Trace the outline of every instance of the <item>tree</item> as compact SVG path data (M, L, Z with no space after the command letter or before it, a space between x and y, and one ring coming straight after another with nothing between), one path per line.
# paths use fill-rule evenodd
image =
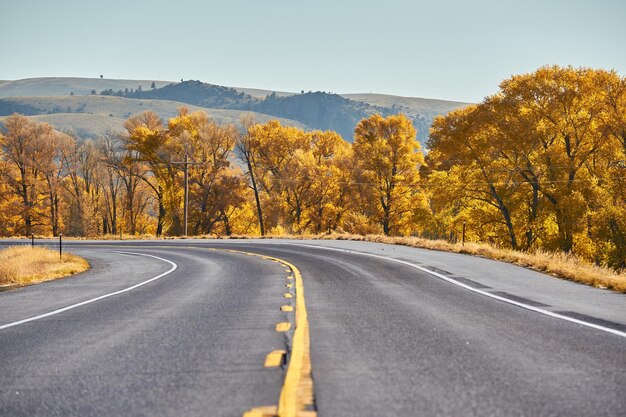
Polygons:
M511 209L512 199L515 189L514 177L503 159L498 157L498 150L492 146L500 141L501 135L494 123L495 118L487 105L477 105L458 110L434 121L428 145L432 152L428 158L428 163L439 169L447 169L449 174L455 175L462 188L458 191L467 193L466 199L474 200L484 205L479 211L480 216L472 216L484 224L501 224L505 226L510 245L513 249L518 249L518 238ZM500 220L489 215L491 209ZM463 168L456 170L451 169L458 166Z
M125 126L128 133L126 148L129 152L136 153L139 161L145 163L149 167L151 175L143 173L140 178L154 191L158 204L158 212L156 233L158 237L167 230L171 234L181 234L182 224L180 213L181 199L180 189L176 187L178 171L170 162L176 153L176 145L171 140L159 117L153 112L148 111L130 118L126 121Z
M14 232L28 236L35 231L35 227L44 225L45 207L41 206L45 198L43 193L42 172L51 162L53 151L51 138L53 131L51 126L44 123L32 122L26 117L15 114L5 120L6 135L1 137L1 148L3 159L4 169L2 170L3 176L20 200L20 206L19 213L20 223Z
M572 252L583 258L615 266L626 265L626 208L624 170L620 168L625 158L626 116L626 82L614 72L590 69L552 66L541 68L533 73L514 76L502 83L499 92L477 105L450 113L435 120L429 141L428 172L431 195L447 195L448 205L443 201L432 214L451 212L452 220L462 217L470 221L476 240L494 239L492 243L507 244L514 248L526 250L534 248ZM452 202L459 209L450 212Z
M65 163L64 155L75 146L74 140L71 136L61 133L55 132L51 138L53 154L51 159L47 160L42 169L42 173L45 180L49 202L50 223L52 235L56 236L60 233L63 222L61 218L63 215L61 208L62 202L62 191L63 185L68 173Z
M204 233L209 234L217 222L222 221L227 234L231 233L226 213L230 204L238 204L239 199L235 196L241 187L236 180L237 174L230 169L230 159L235 143L238 132L234 126L230 125L222 127L213 122L204 112L189 113L186 108L181 108L177 116L168 121L168 131L171 138L179 144L184 152L192 162L189 168L189 203L191 210L191 222L195 224L192 229L194 234Z
M138 152L127 149L127 141L124 136L109 132L98 141L100 157L109 172L110 186L115 190L115 182L117 177L122 183L123 187L121 226L129 235L135 235L146 228L146 224L140 225L140 219L145 216L145 212L151 201L142 178L146 178L148 183L152 184L147 171L148 169L141 161ZM111 225L112 233L118 233L117 228ZM117 212L116 208L111 207L111 212Z
M596 128L604 110L604 105L598 94L595 78L599 75L595 70L554 67L542 67L533 74L517 76L503 82L501 88L505 103L520 114L524 115L523 119L530 122L526 143L538 154L534 162L543 168L542 175L535 179L540 192L552 206L558 230L556 243L562 251L572 252L575 234L582 231L585 225L581 219L588 210L587 203L590 199L592 190L587 186L591 184L587 179L589 172L586 167L600 147L606 144L606 131ZM519 131L514 137L520 137Z
M235 146L237 151L237 155L247 168L246 174L250 180L250 186L253 191L255 200L255 204L259 229L261 236L265 236L265 231L262 206L261 206L259 186L257 182L257 161L259 157L259 143L258 139L252 135L252 129L255 124L253 116L249 114L242 115L241 123L244 131L237 137Z
M329 232L338 228L345 213L349 210L350 178L352 166L351 146L337 133L330 131L315 131L310 133L311 137L311 152L313 166L309 169L311 180L311 186L307 196L307 202L305 206L305 217L311 232L318 233L325 231Z
M424 162L419 143L416 139L416 132L410 120L402 115L396 115L385 118L379 115L375 115L360 121L355 130L354 153L355 164L355 181L364 184L364 191L367 195L366 200L361 203L363 212L382 226L385 235L410 233L410 222L419 180L419 167Z

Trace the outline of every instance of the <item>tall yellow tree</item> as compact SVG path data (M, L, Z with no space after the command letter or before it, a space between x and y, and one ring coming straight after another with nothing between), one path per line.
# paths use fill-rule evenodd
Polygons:
M171 164L172 158L180 154L176 143L172 142L168 133L159 117L153 112L148 111L129 118L124 125L128 133L128 137L126 146L129 151L136 153L140 161L148 165L151 175L145 174L140 177L154 192L158 203L158 216L156 232L157 236L165 232L175 235L181 233L182 225L180 210L182 199L182 194L178 185L179 169Z
M466 202L464 209L472 214L466 217L471 219L473 230L482 229L484 225L491 225L491 231L483 230L483 236L490 236L494 243L500 244L506 242L514 249L519 249L518 227L514 210L518 207L519 181L510 165L510 160L503 156L507 145L496 122L497 118L493 111L491 97L483 103L454 111L445 117L439 117L434 121L428 144L430 151L428 161L433 169L447 171L447 176L433 175L430 180L436 188L438 180L444 179L457 186L457 194Z
M169 120L168 125L169 134L182 148L192 163L189 168L190 198L190 219L192 223L192 230L194 234L204 233L211 234L217 222L223 223L225 233L230 235L231 229L228 217L229 205L242 203L240 198L241 188L238 181L239 172L230 168L230 161L238 133L234 125L219 126L203 112L189 113L186 108L181 108L177 116Z
M307 196L308 200L305 211L306 225L310 232L316 233L329 232L340 227L343 216L350 208L350 182L352 171L352 157L350 145L337 133L330 131L315 131L310 133L311 137L311 156L309 160L312 165L310 169L311 187Z
M514 76L501 84L499 92L475 106L453 112L436 120L431 131L428 160L430 168L429 183L440 188L448 183L449 200L461 205L453 216L464 216L479 233L472 234L476 239L485 240L495 236L495 244L507 244L500 230L506 230L509 246L521 249L540 248L574 253L587 259L616 266L626 265L626 202L625 198L626 168L624 140L626 129L626 85L624 78L611 71L552 66L541 68L533 73ZM438 207L439 213L451 211L445 205Z
M534 73L515 76L501 84L501 93L505 100L529 125L527 140L536 154L536 160L544 169L543 175L537 178L540 192L552 206L558 230L556 245L565 252L571 252L574 246L575 234L583 232L586 223L580 221L588 209L587 203L591 198L590 180L588 175L587 164L592 160L593 156L607 141L607 132L598 128L605 109L601 94L597 87L597 78L600 73L592 69L551 66L541 68ZM516 138L521 136L518 131Z
M250 179L256 202L259 223L262 235L273 228L281 229L289 222L288 218L289 204L298 204L294 199L299 198L295 195L303 190L296 190L294 179L289 172L291 168L295 168L296 161L299 153L307 151L310 147L310 137L300 129L288 126L282 126L278 120L272 120L264 124L249 124L244 135L237 142L238 154L247 168L246 174Z
M45 189L42 179L42 174L45 168L49 164L53 154L52 138L53 130L51 126L44 123L32 122L26 117L15 114L5 120L6 134L0 140L3 162L3 178L19 198L19 206L18 213L20 221L13 233L28 235L35 232L46 232L41 228L46 224Z
M252 115L248 114L244 114L241 119L243 130L237 137L235 145L238 157L245 166L245 173L250 182L250 188L252 189L255 201L255 205L260 235L264 236L266 232L262 205L261 200L261 191L259 181L260 169L258 160L261 146L260 138L254 134L256 130L256 124Z
M355 130L355 140L353 146L356 169L356 181L365 185L363 189L367 196L362 204L362 210L383 227L383 232L387 235L411 233L411 221L418 195L419 175L419 168L424 162L419 143L416 139L416 131L409 119L401 114L384 118L378 114L360 121Z

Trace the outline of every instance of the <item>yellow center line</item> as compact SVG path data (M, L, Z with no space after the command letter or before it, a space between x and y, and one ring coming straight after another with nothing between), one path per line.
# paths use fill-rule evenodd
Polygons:
M253 253L229 249L213 248L204 248L193 246L175 246L181 248L216 251L223 251L258 257L275 262L287 267L285 271L291 273L286 279L295 281L296 300L295 305L295 327L290 356L285 379L281 391L278 406L266 406L256 407L244 413L243 417L316 417L316 411L306 410L309 406L313 405L314 393L314 387L311 375L309 326L304 295L304 288L301 274L296 266L279 258ZM154 249L170 248L174 246L156 245L145 249ZM94 245L86 244L83 246L110 247L120 247L120 245ZM290 298L294 296L290 293L285 293L284 298ZM287 311L282 309L289 306L282 306L280 310Z
M301 273L295 265L278 258L257 254L228 249L228 252L260 256L264 259L276 261L289 268L286 272L292 273L295 281L295 327L286 375L283 383L277 408L269 407L258 407L244 413L244 417L267 416L290 417L304 416L315 417L317 412L308 410L309 406L313 405L314 391L313 381L311 376L310 345L309 326L304 295L304 289ZM290 293L284 293L284 298L290 298L294 296Z

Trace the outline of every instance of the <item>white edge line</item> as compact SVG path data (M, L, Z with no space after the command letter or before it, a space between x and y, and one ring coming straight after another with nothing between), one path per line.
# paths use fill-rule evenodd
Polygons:
M51 316L85 305L104 299L130 291L154 281L155 281L169 274L177 269L178 265L172 261L157 256L139 253L127 252L116 252L115 253L144 256L158 259L172 265L172 267L167 271L156 276L127 288L103 295L74 304L39 315L28 318L3 325L0 326L0 330L16 326Z
M567 321L626 338L626 333L618 330L577 319L526 304L500 296L475 288L463 283L450 278L424 267L405 261L380 255L346 249L307 244L291 243L277 243L279 244L311 247L350 253L378 258L403 264L414 268L434 276L445 281L461 287L478 294L482 295L510 304L529 310L555 318Z

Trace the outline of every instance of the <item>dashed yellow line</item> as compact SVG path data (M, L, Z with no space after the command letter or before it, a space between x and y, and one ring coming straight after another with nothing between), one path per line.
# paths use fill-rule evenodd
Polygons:
M291 277L295 282L295 327L287 370L277 407L258 407L244 413L244 417L266 417L270 416L287 417L316 417L316 412L308 409L313 405L314 393L313 381L311 375L310 348L309 326L304 295L304 288L300 272L296 266L286 261L269 256L234 250L226 250L230 252L261 256L264 259L275 261L289 268L286 272L294 273ZM290 293L284 293L284 298L290 298L294 296ZM290 311L284 308L292 306L282 306L281 311Z
M286 351L284 350L275 350L271 352L266 356L266 357L264 365L266 367L278 367L282 365L284 356L286 355Z
M305 414L311 417L317 416L314 411L306 410L309 406L313 405L314 393L313 381L311 375L310 348L309 326L304 294L304 288L301 274L296 266L286 261L281 261L293 271L296 287L296 296L295 329L293 338L291 355L284 384L280 396L277 413L281 417L294 417Z
M276 324L275 328L277 332L285 332L289 331L291 327L291 323L289 322L280 322Z
M293 307L289 305L285 305L281 306L281 311L286 312L291 312L293 311Z
M263 407L257 407L244 413L242 417L275 417L277 414L277 406L265 406Z

